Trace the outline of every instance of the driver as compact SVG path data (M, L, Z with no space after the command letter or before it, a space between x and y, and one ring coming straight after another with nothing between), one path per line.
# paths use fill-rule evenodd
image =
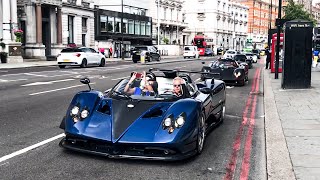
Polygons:
M140 78L142 78L140 83L140 87L136 87L130 88L132 86L133 82L133 81L137 79L137 72L134 72L132 75L132 76L129 81L125 87L124 92L133 95L144 95L149 96L153 93L154 95L154 91L152 86L147 79L146 74L146 73L144 70L142 77Z
M177 97L181 97L183 96L182 85L183 84L185 84L185 80L180 77L177 77L173 79L173 94L177 96Z

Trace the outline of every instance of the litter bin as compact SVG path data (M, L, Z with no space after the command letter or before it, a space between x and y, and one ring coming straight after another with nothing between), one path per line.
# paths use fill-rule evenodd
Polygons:
M312 46L313 26L312 22L303 20L292 20L294 21L289 21L285 23L284 28L285 28L284 33L284 53L282 71L282 80L281 85L283 89L302 89L311 87L311 77L312 55Z

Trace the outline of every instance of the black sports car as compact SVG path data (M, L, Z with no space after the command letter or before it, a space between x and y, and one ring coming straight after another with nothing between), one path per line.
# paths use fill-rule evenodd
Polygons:
M215 126L222 122L225 114L225 103L226 95L224 82L220 80L207 79L203 82L197 83L193 82L187 72L168 70L153 70L148 73L152 76L153 85L157 84L154 89L154 94L150 95L133 95L125 93L124 90L130 78L122 79L110 90L103 93L92 89L79 92L75 95L68 108L65 116L60 126L64 130L66 137L61 140L60 145L66 149L110 157L111 158L126 158L156 160L177 160L186 158L201 153L204 147L206 135ZM173 79L180 76L180 85L173 85ZM182 96L178 97L173 92L177 88L181 89ZM90 80L86 78L81 80L82 83L89 84ZM140 80L136 78L135 81L139 82Z
M210 73L212 74L202 74L201 76L201 80L204 80L209 78L213 78L223 80L225 83L230 84L238 84L242 86L244 86L246 81L248 81L248 65L245 63L240 63L232 59L218 59L220 60L213 61L208 64L209 65L204 65L202 69L202 72ZM204 61L203 64L205 64Z
M252 59L248 59L246 55L242 54L237 54L239 55L236 55L232 58L239 63L239 64L244 63L248 64L249 69L252 69L253 65L253 61Z

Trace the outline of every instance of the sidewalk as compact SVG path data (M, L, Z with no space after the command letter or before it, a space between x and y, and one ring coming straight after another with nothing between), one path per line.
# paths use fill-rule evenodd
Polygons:
M266 139L267 168L268 178L271 179L305 179L307 180L320 179L320 94L320 69L313 68L311 85L312 89L292 90L285 90L281 89L281 74L279 74L279 79L274 79L274 74L267 70L264 71L264 91L265 117Z
M0 63L0 69L4 69L21 68L31 67L48 66L57 66L57 62L55 61L26 61L22 63ZM120 58L106 58L106 64L111 63L117 62L121 62L126 61L126 62L130 62L133 60L130 58L126 58L123 60ZM162 60L179 59L183 59L183 56L161 56Z

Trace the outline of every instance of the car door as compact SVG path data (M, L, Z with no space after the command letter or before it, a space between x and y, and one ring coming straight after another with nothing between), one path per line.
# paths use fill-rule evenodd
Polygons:
M91 53L94 64L100 64L101 58L100 53L95 50L91 48L90 49Z
M212 106L210 107L212 107L211 112L212 114L216 115L221 111L225 95L225 86L222 82L221 84L217 85L212 92L211 96L212 102L211 101Z

